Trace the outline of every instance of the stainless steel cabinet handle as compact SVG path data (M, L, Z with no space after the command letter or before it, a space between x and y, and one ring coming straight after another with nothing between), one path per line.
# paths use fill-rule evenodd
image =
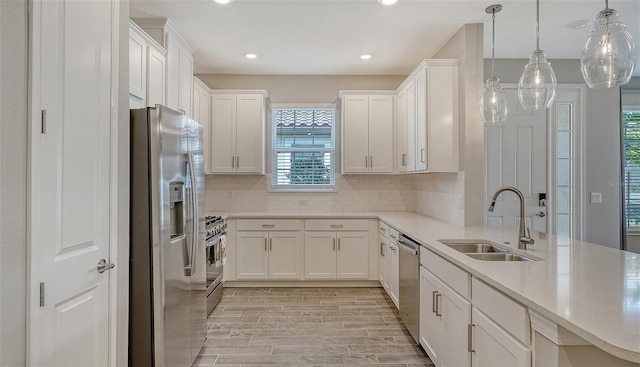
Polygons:
M342 228L345 226L341 224L331 224L330 227L333 228Z
M105 259L101 259L98 263L97 265L97 269L98 273L102 273L115 267L115 264L111 263L107 263Z
M475 327L475 324L468 324L468 352L474 353L475 351L473 348L473 331Z
M440 309L440 307L441 301L439 303L438 300L439 298L441 300L442 296L443 295L439 293L437 294L436 295L436 316L442 316L442 312Z
M336 248L336 240L334 237L333 242L333 249L335 252Z
M407 162L406 164L407 158L407 154L402 154L402 166L407 166Z
M269 241L269 251L273 250L272 249L272 238L270 238Z
M422 148L424 149L421 149L421 163L425 163L426 157L425 158L426 149Z
M276 226L273 224L262 224L262 227L265 228L273 228Z
M385 256L384 253L384 244L382 241L380 244L380 255L384 257Z
M432 296L432 312L435 313L437 312L437 301L436 297L438 293L437 291L433 291Z
M342 239L338 238L338 250L342 249L341 248L340 243L341 245L341 240Z
M266 251L268 250L267 243L267 239L265 236L264 241L264 250Z

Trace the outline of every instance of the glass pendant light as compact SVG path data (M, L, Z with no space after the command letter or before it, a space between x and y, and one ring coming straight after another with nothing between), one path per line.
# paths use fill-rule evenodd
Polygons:
M520 102L524 108L533 108L537 109L550 107L555 97L557 82L555 74L550 64L546 58L546 53L539 48L539 0L536 0L536 49L530 55L529 63L526 65L519 82L518 94Z
M618 20L618 11L608 8L608 0L605 0L605 9L598 13L594 20L594 27L590 32L581 57L581 69L584 79L591 88L600 89L623 85L629 82L633 72L637 58L636 47L633 39L623 23Z
M482 98L480 102L480 107L483 120L487 124L497 124L504 123L506 120L508 112L508 99L500 84L499 78L496 77L494 73L495 45L495 13L502 11L502 5L497 4L486 7L486 13L492 14L492 21L493 25L492 32L492 52L491 75L486 81Z

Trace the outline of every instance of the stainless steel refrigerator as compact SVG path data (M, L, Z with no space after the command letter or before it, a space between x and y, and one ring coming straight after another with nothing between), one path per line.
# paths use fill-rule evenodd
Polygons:
M152 108L130 110L131 123L130 210L130 288L129 365L133 367L148 366L191 366L204 343L206 336L206 275L204 251L204 191L202 126L181 113L163 106L158 105Z

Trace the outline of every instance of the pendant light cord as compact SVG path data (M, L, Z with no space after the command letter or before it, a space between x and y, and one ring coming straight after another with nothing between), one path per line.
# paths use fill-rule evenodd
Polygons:
M539 0L537 0L536 5L536 51L540 51L539 44ZM607 1L609 0L605 0Z
M495 76L494 71L495 48L495 9L493 9L492 12L492 23L493 21L492 30L492 57L491 72L491 76L494 77Z

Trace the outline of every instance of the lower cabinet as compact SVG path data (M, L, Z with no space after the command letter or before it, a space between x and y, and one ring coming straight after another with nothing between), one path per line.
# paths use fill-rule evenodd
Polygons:
M300 232L273 231L265 232L237 231L237 250L236 275L237 279L301 279L301 274L300 258L301 244Z
M393 240L389 242L388 269L388 293L396 307L399 307L399 249Z
M304 247L305 253L305 278L312 279L368 279L369 273L369 233L364 231L348 232L311 232L307 231L305 234L305 243Z
M388 259L390 250L389 249L389 240L381 235L379 241L378 264L379 279L380 283L387 292L389 292L388 287L389 263Z
M531 352L527 347L512 336L491 320L479 310L474 307L472 313L473 328L472 329L472 345L473 350L472 357L474 367L527 367L531 366Z
M431 358L436 366L471 366L471 355L468 343L468 329L471 322L471 303L454 291L424 267L420 267L420 343Z

